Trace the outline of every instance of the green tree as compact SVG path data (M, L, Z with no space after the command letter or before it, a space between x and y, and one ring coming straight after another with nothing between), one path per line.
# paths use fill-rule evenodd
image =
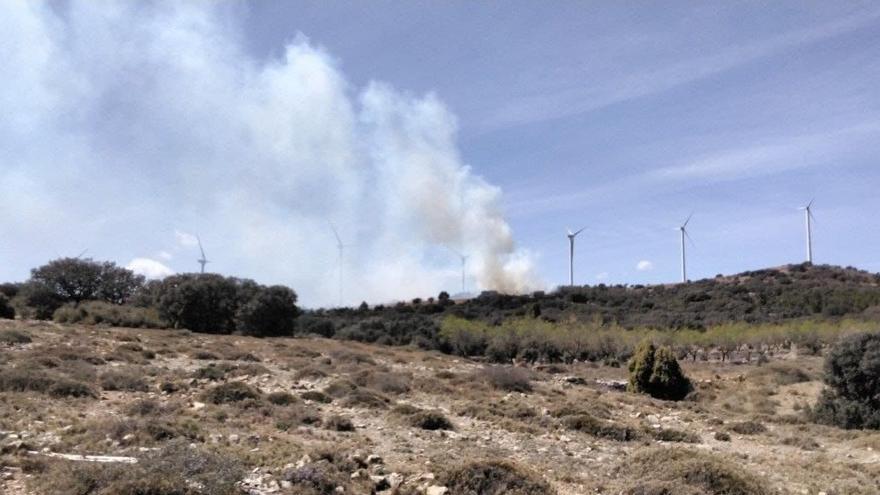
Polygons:
M240 332L246 335L259 336L289 336L293 335L296 317L300 314L296 305L297 295L293 290L287 287L277 285L259 289L247 303L240 307L237 313L237 327Z
M216 274L182 274L166 277L156 291L156 304L162 318L175 328L186 328L194 331L210 333L232 333L235 329L235 317L241 296L239 292L240 285L250 292L252 284L244 284L233 278L229 278Z
M31 274L31 282L42 285L57 296L63 302L71 302L75 304L87 300L101 300L115 304L123 304L144 282L144 278L127 269L117 266L111 262L97 262L90 259L61 258L34 269Z

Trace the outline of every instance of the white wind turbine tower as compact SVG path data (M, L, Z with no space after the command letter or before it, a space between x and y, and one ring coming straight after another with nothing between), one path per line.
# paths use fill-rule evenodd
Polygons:
M573 274L573 267L574 249L574 245L575 237L585 229L585 227L572 233L571 229L567 229L567 236L569 240L570 247L569 258L569 285L574 287Z
M466 293L466 265L469 255L466 255L454 249L448 248L452 251L460 258L461 264L461 293L464 294Z
M201 255L201 258L196 261L200 264L200 273L203 274L205 273L205 265L211 261L206 259L205 253L200 240L199 236L196 236Z
M693 215L692 213L681 226L676 230L680 230L681 254L681 273L682 283L687 283L686 258L686 249L685 238L687 238L692 244L693 242L688 233L686 228L691 219Z
M807 256L806 261L812 264L813 260L812 245L812 234L811 230L812 226L812 222L815 218L812 213L811 209L814 199L805 206L798 209L804 210L805 216L806 240L806 254Z
M342 241L337 230L332 222L329 223L337 241L338 256L339 284L339 306L343 307L343 273L344 249L346 246Z

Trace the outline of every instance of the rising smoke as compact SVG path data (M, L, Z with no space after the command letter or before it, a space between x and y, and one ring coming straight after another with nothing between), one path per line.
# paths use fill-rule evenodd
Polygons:
M336 224L345 244L345 303L380 302L459 290L459 263L452 249L469 254L469 288L519 292L539 287L529 254L517 249L500 207L500 191L464 166L456 148L456 119L435 95L411 96L378 81L357 89L348 84L337 60L301 35L287 45L281 57L261 61L246 53L233 15L224 8L205 2L133 6L127 3L73 2L62 11L34 2L16 1L0 4L1 55L6 75L0 82L0 163L5 179L0 185L0 206L15 240L7 249L19 253L35 252L32 246L74 239L95 253L124 263L134 258L157 274L165 263L177 271L196 271L197 251L180 241L182 232L200 233L214 270L294 286L307 306L337 303L337 251L330 223Z

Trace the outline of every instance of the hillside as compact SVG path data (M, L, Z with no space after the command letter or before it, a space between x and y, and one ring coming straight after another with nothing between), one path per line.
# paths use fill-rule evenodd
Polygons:
M800 413L818 396L820 358L782 352L764 367L706 362L683 363L685 371L697 384L697 394L678 404L616 390L615 380L625 380L625 370L587 363L529 368L493 367L436 353L319 339L250 338L163 330L140 330L6 321L0 323L0 425L2 446L0 492L7 494L168 493L178 478L209 484L212 493L225 494L239 480L250 494L464 493L455 483L494 469L495 479L517 479L532 489L516 493L602 494L635 493L716 494L807 493L870 494L880 482L880 436L876 433L840 430L806 423ZM109 456L106 464L60 460L55 454Z

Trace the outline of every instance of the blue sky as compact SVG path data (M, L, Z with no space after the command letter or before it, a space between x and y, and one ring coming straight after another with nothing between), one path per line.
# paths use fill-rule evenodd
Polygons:
M126 264L136 260L154 272L195 270L192 234L203 237L216 271L293 285L310 305L336 302L338 265L330 221L351 241L345 255L346 302L410 297L457 288L458 263L449 248L474 254L468 284L519 289L555 286L567 280L567 228L588 227L577 242L575 276L578 283L659 283L675 281L679 273L677 225L692 212L689 274L693 279L804 260L803 216L796 208L815 197L815 261L880 270L878 211L880 131L880 8L870 2L597 2L413 2L263 2L208 5L141 4L99 9L77 2L52 7L5 3L8 35L0 48L17 75L0 85L0 106L8 106L0 137L8 177L1 206L8 236L0 244L2 279L24 279L29 268L56 255L81 252Z

